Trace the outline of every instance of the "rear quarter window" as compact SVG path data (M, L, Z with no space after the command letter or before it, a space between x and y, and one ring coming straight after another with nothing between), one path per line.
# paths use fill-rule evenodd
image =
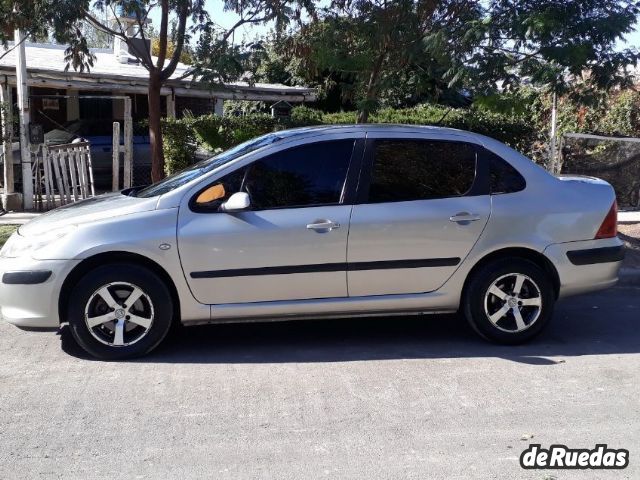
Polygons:
M502 158L490 151L486 151L486 156L489 161L490 175L490 191L492 195L499 194L515 193L524 190L526 186L526 181L519 172Z

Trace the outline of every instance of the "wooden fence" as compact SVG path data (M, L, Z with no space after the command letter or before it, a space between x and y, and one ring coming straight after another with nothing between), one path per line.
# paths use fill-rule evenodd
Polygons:
M95 196L95 191L91 159L90 146L87 142L48 146L42 146L41 153L34 161L36 186L36 209L41 210L47 210L83 199Z

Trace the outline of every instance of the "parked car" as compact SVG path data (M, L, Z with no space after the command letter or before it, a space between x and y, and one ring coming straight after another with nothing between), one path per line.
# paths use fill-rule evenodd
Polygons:
M67 322L76 341L91 355L105 359L120 359L148 353L165 338L173 322L192 324L461 311L480 336L499 343L514 344L530 340L549 323L556 299L614 286L624 251L616 231L616 202L613 188L602 180L584 177L555 177L525 157L496 140L468 132L434 127L370 125L316 127L277 132L256 138L143 189L131 189L94 198L54 210L21 227L0 251L0 307L4 319L24 329L51 328Z

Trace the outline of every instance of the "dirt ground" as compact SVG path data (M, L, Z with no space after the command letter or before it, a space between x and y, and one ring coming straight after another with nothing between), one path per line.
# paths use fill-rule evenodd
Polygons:
M626 246L625 259L622 267L635 268L640 268L640 223L618 223L618 236L624 241Z

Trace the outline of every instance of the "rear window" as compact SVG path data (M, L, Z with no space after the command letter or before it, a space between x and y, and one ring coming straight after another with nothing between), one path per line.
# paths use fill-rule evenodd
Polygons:
M476 173L476 147L468 143L422 140L388 139L375 141L374 159L369 192L369 203L394 202L433 199L462 196L469 192L474 182Z

